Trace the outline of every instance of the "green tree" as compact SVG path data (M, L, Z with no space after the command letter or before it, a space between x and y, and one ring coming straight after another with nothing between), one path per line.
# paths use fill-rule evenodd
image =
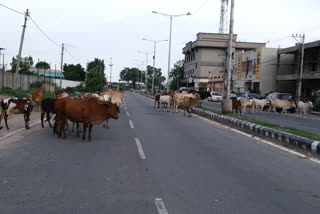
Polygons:
M104 87L106 83L106 80L104 74L100 73L90 70L87 75L86 84L86 91L91 92L100 92L104 90Z
M162 73L160 68L154 68L155 72L154 83L155 89L161 89L165 86L163 85L166 79L163 75L162 77ZM147 69L147 87L148 89L152 89L153 70L153 68L152 66L148 66Z
M181 82L184 76L184 60L179 60L174 64L174 68L170 71L169 75L170 81L170 89L172 90L176 90L180 88L181 86Z
M64 69L63 67L65 79L69 80L78 81L84 81L85 79L85 69L79 64L76 65L72 64L66 65L68 64L64 64Z
M33 63L33 58L30 56L26 57L25 57L21 59L20 67L19 72L20 73L30 73L29 70L33 65L34 61ZM12 62L10 63L11 67L12 67L11 72L15 72L16 70L17 65L17 61L18 55L15 59L15 57L12 58Z
M44 61L40 61L34 66L38 69L49 69L50 67L50 65L46 62Z
M131 68L125 67L120 73L120 81L125 81L129 83L130 81L132 84L132 88L136 88L136 83L141 81L141 74L142 76L142 82L146 81L145 80L145 73L140 70L137 68Z
M94 60L88 63L88 70L90 70L94 71L98 73L104 74L105 66L103 58L102 60L101 60L97 58L94 59Z

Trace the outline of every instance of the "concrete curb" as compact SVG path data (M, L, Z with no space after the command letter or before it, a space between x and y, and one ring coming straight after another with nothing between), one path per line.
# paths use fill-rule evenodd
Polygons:
M192 113L223 124L234 127L241 130L254 135L258 135L271 140L280 142L286 145L293 145L300 148L320 154L320 142L308 139L309 138L302 137L285 132L276 130L271 128L259 125L249 122L230 117L205 110L197 108L193 108ZM154 97L148 95L142 94L142 95L152 99L154 99Z
M302 137L285 132L276 130L271 128L259 125L249 122L230 117L197 108L193 108L192 113L196 114L203 117L225 124L255 135L259 135L265 138L267 138L281 142L286 145L293 145L309 151L315 152L320 154L320 142L308 139L309 138Z

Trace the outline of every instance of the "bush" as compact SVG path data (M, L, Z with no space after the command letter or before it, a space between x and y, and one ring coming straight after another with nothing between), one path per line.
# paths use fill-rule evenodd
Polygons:
M31 89L40 88L42 87L42 83L38 81L31 83L30 86Z
M314 107L314 109L312 110L316 111L320 111L320 99L318 99L315 104Z

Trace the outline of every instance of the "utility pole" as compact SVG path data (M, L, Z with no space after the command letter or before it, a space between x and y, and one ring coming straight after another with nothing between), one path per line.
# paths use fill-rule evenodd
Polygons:
M63 61L64 47L64 43L62 43L62 47L61 58L61 66L60 81L60 91L62 88L62 81L63 67Z
M56 63L55 65L55 78L54 83L56 88Z
M39 61L40 61L38 57L38 83L39 81L39 77L40 79L39 74Z
M155 72L155 59L156 45L156 41L154 41L154 47L153 62L153 70L152 85L152 94L154 94L154 86Z
M87 75L88 71L89 61L87 61L86 73L85 78L85 83L87 80Z
M13 84L13 89L16 90L17 88L17 80L19 68L21 61L21 56L23 44L25 31L27 20L27 19L29 15L29 11L27 8L25 15L24 23L23 27L23 31L22 32L20 44L18 57L17 62L16 70L14 75ZM21 88L21 85L20 86Z
M4 66L4 53L3 55L3 62L2 75L2 86L1 84L2 88L4 88L4 69L5 71ZM0 48L0 61L1 59L1 50L6 50L4 48Z
M227 73L227 79L225 79L226 83L226 91L225 88L225 83L223 87L223 92L224 98L221 103L221 107L222 113L232 113L232 101L230 98L230 88L231 74L232 58L233 46L232 48L233 40L233 34L234 14L234 0L231 0L230 22L229 33L229 37L227 55L226 67Z
M232 48L233 40L233 33L234 15L234 0L231 0L231 7L230 22L229 33L228 50L227 67L227 86L226 95L226 99L230 99L230 90L231 72L232 62L232 58L233 46Z
M113 64L112 63L112 57L110 57L110 65L109 63L110 69L110 89L112 89L111 83L112 81L112 68Z
M301 101L301 94L303 74L304 55L304 50L305 34L301 35L301 34L298 35L297 33L296 35L292 34L292 36L299 44L299 70L297 75L296 90L296 102ZM300 42L295 38L298 37L300 38Z

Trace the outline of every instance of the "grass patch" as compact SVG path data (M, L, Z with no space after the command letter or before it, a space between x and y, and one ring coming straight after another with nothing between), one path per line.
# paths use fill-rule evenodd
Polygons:
M279 131L283 131L289 133L299 136L311 139L311 140L320 141L320 135L314 134L309 132L303 131L293 128L280 126L275 124L270 123L245 117L245 116L234 114L228 113L230 114L224 114L227 116L245 121L253 123L259 125L268 127ZM216 111L211 109L200 107L200 109L201 109L219 114L223 115L222 114L220 111Z
M0 94L3 95L11 96L19 98L23 98L23 97L27 98L30 97L30 100L33 93L33 90L24 90L20 89L14 90L10 88L3 88L1 89L0 90ZM54 98L56 97L55 93L51 93L44 91L43 92L44 98Z

